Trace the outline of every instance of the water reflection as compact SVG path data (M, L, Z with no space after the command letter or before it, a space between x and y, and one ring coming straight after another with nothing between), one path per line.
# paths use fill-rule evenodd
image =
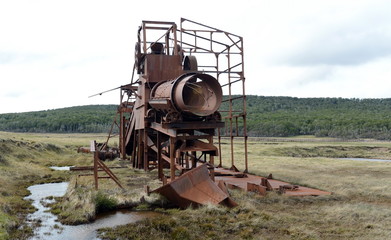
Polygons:
M362 161L380 162L391 162L391 160L380 159L376 159L360 158L341 158L339 159L346 160Z
M37 208L37 211L28 215L28 223L33 224L40 221L42 225L34 229L34 236L29 240L71 240L75 239L82 240L93 240L98 239L96 231L97 229L105 227L113 227L138 221L144 218L156 216L157 213L151 212L137 212L126 210L121 210L103 214L98 216L98 218L92 223L74 226L64 225L57 221L57 217L49 212L49 208L43 205L54 200L44 199L50 196L60 197L64 195L68 186L68 182L64 182L60 183L51 183L31 186L27 188L31 193L31 195L25 198L33 200L33 206Z
M50 166L52 167L48 167L54 170L67 171L69 171L72 166L65 166L61 167L55 166Z

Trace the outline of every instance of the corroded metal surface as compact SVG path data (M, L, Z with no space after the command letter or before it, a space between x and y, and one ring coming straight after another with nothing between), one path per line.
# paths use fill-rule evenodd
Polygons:
M220 168L215 168L215 177L216 181L224 181L229 188L237 189L241 189L246 191L257 192L261 195L265 195L269 191L276 191L283 194L291 196L311 196L330 195L330 192L320 190L296 185L292 185L289 183L281 181L249 174L241 174L237 172L231 170Z
M176 79L171 81L161 82L155 85L151 92L149 103L154 109L166 112L177 112L181 114L189 114L199 116L207 116L213 114L220 106L222 99L222 91L219 82L212 76L205 74L190 73L188 74L183 74Z
M187 172L174 180L163 186L153 191L154 192L159 193L164 196L172 202L182 208L186 208L190 206L196 206L206 204L222 204L232 206L236 204L229 198L229 194L221 189L216 183L211 180L209 176L209 172L206 164L204 164Z
M120 102L118 110L119 120L119 149L122 159L129 159L133 167L146 170L158 169L158 178L164 185L154 191L162 194L181 207L210 203L231 206L237 205L229 197L227 188L237 188L264 194L268 191L277 191L290 195L318 195L329 194L322 191L291 185L287 183L248 174L246 105L243 37L186 19L181 18L180 27L174 22L152 21L143 21L137 32L137 41L135 45L135 61L131 83L120 87ZM221 151L221 144L228 144L229 154L224 154L229 157L231 171L219 168L224 165ZM243 140L243 151L234 151L237 140ZM235 165L236 161L243 161L244 169L241 173ZM229 137L227 142L222 142L222 137ZM135 72L139 76L134 78ZM218 164L214 163L218 157Z

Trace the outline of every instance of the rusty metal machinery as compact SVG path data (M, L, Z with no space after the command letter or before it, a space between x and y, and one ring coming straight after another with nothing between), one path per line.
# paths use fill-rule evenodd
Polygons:
M120 104L118 110L120 116L119 131L119 146L122 160L130 158L133 167L148 170L157 169L159 179L163 182L163 187L154 190L182 207L210 202L234 206L235 204L229 197L226 187L240 187L247 190L262 192L272 189L270 179L251 177L251 181L246 180L248 169L247 151L246 108L243 43L243 37L182 18L179 29L175 22L143 21L137 32L138 40L135 47L135 61L131 83L120 87ZM226 136L230 146L229 163L223 164L221 149L222 141ZM234 148L235 138L243 140L244 154L235 154ZM235 164L239 160L244 168L241 174ZM279 183L275 183L273 188L278 188ZM224 165L231 169L221 169ZM215 163L216 156L220 161ZM214 143L215 137L219 142Z

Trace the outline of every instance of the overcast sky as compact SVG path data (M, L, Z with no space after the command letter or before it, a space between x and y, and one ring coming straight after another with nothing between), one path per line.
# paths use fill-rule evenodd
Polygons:
M70 0L59 1L53 0L0 0L0 113L43 110L80 105L117 103L120 93L116 91L88 99L89 95L130 83L134 60L134 47L137 29L142 20L173 21L179 23L181 17L189 19L242 36L244 40L246 88L248 94L272 96L320 97L367 98L391 98L391 1L371 0L331 0L315 1L292 0L190 1L164 1Z

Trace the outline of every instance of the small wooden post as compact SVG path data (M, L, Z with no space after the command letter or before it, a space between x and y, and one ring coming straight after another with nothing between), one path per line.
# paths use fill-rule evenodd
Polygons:
M93 152L94 158L94 167L93 169L94 173L95 189L98 190L98 163L99 155L98 157L99 152L97 151L96 150L96 141L91 141L90 144L90 151Z

